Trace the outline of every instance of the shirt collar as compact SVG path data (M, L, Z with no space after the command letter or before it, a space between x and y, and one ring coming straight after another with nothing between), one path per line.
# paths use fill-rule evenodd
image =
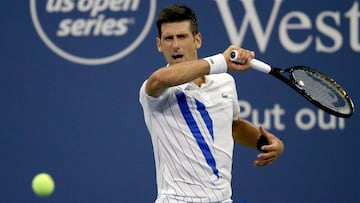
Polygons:
M209 75L205 75L205 83L201 84L201 86L199 87L193 83L191 82L185 83L178 86L180 88L184 90L197 89L202 88L206 88L204 87L208 86L213 83L213 78L208 76Z

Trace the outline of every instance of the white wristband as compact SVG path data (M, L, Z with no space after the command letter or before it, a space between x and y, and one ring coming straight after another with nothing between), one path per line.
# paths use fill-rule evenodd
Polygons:
M223 73L227 72L227 64L224 56L222 55L224 54L218 54L208 57L204 58L209 64L210 66L210 70L208 74L214 74Z

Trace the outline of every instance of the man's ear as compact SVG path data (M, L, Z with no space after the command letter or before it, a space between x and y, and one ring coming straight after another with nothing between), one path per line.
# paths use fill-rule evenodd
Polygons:
M202 43L202 38L201 33L197 33L195 36L195 45L196 49L199 49L201 47Z
M161 47L161 39L157 37L156 40L157 48L160 53L164 52L163 51Z

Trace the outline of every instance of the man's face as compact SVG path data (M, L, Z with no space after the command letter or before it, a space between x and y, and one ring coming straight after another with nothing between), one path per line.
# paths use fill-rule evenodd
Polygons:
M194 60L197 59L197 50L201 45L201 37L200 32L194 36L193 35L190 28L190 21L183 21L179 22L166 23L162 24L161 29L162 33L161 38L156 38L157 45L159 52L163 53L167 61L170 65L172 64L190 60Z

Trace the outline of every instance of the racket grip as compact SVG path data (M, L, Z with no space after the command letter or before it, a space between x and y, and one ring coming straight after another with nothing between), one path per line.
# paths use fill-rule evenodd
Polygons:
M261 61L256 59L253 59L249 62L252 64L252 68L256 70L261 72L268 73L271 71L271 66Z
M261 72L268 73L271 71L271 66L267 64L266 63L256 59L252 59L250 62L252 66L252 68L256 70ZM238 63L242 64L244 62L238 61L238 54L237 50L232 50L230 56L230 60L236 63Z

